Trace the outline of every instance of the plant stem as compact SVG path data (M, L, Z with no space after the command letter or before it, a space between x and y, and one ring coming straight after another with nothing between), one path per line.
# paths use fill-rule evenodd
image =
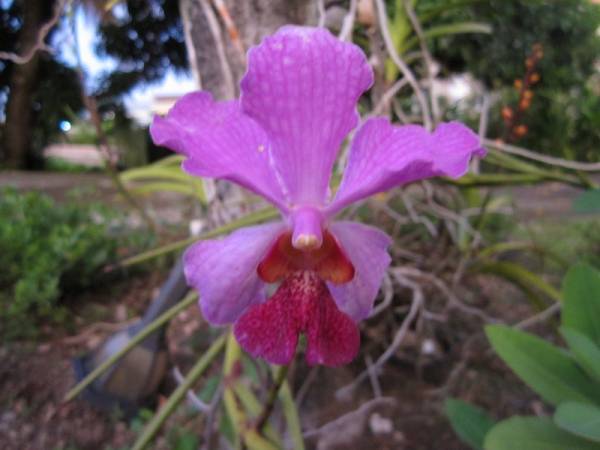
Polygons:
M284 416L287 422L288 428L295 450L304 450L305 448L297 406L292 395L290 387L287 381L284 381L279 391L279 397L282 407Z
M134 336L128 344L116 353L106 360L89 374L79 383L66 394L64 401L69 401L73 399L107 370L113 366L116 362L146 338L178 314L196 301L198 295L194 292L190 292L185 298L165 312Z
M188 392L203 373L224 347L226 334L223 334L213 343L193 367L183 381L171 395L164 406L154 415L151 421L147 424L142 433L133 446L132 450L144 450L160 429L166 420L185 397Z
M249 214L222 226L206 232L199 236L192 237L171 243L125 259L118 264L119 267L126 267L141 263L154 258L180 250L190 245L199 240L203 240L213 238L218 236L235 230L242 227L260 222L277 217L279 213L273 207L268 207Z
M261 433L273 410L277 396L282 385L286 378L288 367L287 365L281 366L276 370L274 377L274 382L270 390L265 404L261 413L256 421L255 427L258 432Z

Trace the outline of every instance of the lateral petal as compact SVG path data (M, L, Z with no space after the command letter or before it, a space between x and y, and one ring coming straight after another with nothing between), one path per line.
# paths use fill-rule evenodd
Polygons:
M263 281L257 276L257 266L265 254L285 228L284 223L272 223L242 228L221 239L200 241L191 246L184 254L184 270L188 284L200 292L200 305L204 316L209 323L218 324L233 323L251 305L262 302L265 298Z

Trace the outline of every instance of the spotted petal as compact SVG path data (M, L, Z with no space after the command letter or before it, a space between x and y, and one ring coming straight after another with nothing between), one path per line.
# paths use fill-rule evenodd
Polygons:
M355 222L341 221L331 223L330 230L338 240L341 246L348 256L355 268L355 275L353 280L348 283L342 284L328 283L329 289L339 309L356 321L366 318L370 313L381 284L383 276L391 260L386 248L391 244L391 238L386 234L378 229Z
M234 322L249 306L264 301L264 284L257 275L257 266L267 251L273 244L285 227L282 223L273 223L239 229L223 239L200 241L189 248L184 255L184 269L187 283L199 291L201 309L206 320L214 324L222 324Z
M485 152L481 147L477 135L464 125L454 122L440 124L432 134L418 125L394 126L386 118L370 119L357 131L350 150L348 162L341 184L334 201L327 210L331 215L349 204L378 192L384 191L396 186L436 176L446 176L458 178L467 172L470 159L474 155L484 156Z
M256 120L267 133L271 140L274 163L286 185L293 203L317 206L325 203L331 170L340 146L347 133L355 127L358 121L356 106L358 98L372 84L373 75L363 52L355 45L339 41L325 29L293 26L285 26L272 36L265 38L261 44L249 51L247 72L241 83L241 100L243 111Z
M155 143L169 148L187 156L182 167L191 174L204 177L228 179L266 198L283 210L286 208L285 196L276 174L272 168L270 143L263 129L253 120L241 112L239 101L215 102L209 92L194 92L181 98L169 112L166 117L155 116L150 131Z

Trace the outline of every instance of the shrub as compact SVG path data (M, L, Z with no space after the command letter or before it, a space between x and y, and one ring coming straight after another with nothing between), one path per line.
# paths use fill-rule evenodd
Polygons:
M59 303L59 298L64 292L85 289L98 280L103 266L116 259L118 249L124 246L139 246L148 235L135 235L125 227L124 216L100 204L71 200L59 205L46 195L38 193L19 193L13 189L0 190L0 214L5 220L0 221L0 249L3 265L0 276L0 320L5 338L35 337L37 323L41 320L60 322L65 318L65 309Z

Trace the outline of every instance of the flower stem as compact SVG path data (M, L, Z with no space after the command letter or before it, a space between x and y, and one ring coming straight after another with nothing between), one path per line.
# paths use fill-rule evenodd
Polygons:
M273 410L277 396L282 385L286 378L288 369L289 366L285 365L277 368L274 375L274 382L270 390L265 404L261 413L258 417L256 421L255 427L258 432L261 433L269 418Z
M183 381L171 395L164 406L154 415L151 421L147 424L142 433L133 446L132 450L144 450L160 429L166 420L185 397L194 384L224 347L226 334L224 334L214 342L193 367Z
M100 365L96 368L79 383L67 393L63 401L69 401L73 399L107 370L113 366L116 362L146 338L161 327L175 316L195 302L197 298L196 292L191 292L185 298L165 312L143 329L129 341L127 345L107 359Z
M248 225L254 224L277 217L278 213L274 208L269 207L254 212L226 224L222 226L206 232L199 236L195 236L165 245L131 257L119 262L118 267L126 267L141 263L154 258L180 250L190 245L199 240L210 239Z

